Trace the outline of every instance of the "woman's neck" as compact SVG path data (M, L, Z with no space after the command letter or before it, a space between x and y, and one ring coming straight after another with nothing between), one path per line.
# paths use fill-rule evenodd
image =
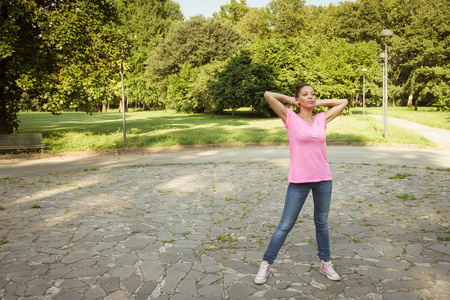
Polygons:
M312 113L312 110L307 109L305 108L301 108L299 113L298 114L301 119L306 122L311 124L312 122L313 124L314 120Z

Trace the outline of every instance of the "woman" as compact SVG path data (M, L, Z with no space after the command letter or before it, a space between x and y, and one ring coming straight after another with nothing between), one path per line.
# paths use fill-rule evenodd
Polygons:
M294 226L308 194L312 189L314 205L314 220L316 231L316 239L318 247L318 255L321 261L319 271L332 280L340 280L340 276L334 271L330 258L328 220L332 189L332 177L326 155L326 124L338 116L346 106L349 101L342 99L316 100L314 89L308 84L298 83L295 88L295 97L288 96L267 91L264 96L271 108L282 120L287 130L290 148L290 167L288 179L289 183L286 196L284 208L280 222L270 241L259 270L254 280L256 284L262 284L266 282L270 266L274 261L288 234ZM313 109L317 106L332 106L328 111L313 115ZM283 105L283 103L294 105L300 110L298 114Z

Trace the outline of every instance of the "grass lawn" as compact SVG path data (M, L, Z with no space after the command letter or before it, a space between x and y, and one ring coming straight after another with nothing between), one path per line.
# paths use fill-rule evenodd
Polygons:
M46 152L54 153L69 151L79 151L116 148L147 147L204 144L229 143L238 145L249 142L288 142L285 128L279 118L258 118L244 111L238 112L234 115L178 114L172 111L156 111L148 112L138 111L126 113L127 142L123 143L122 118L122 113L112 112L104 114L96 113L89 115L84 113L66 112L56 116L49 113L19 113L20 127L20 133L42 132L46 146ZM394 125L389 125L389 138L384 140L384 130L382 122L367 116L359 115L352 111L353 115L339 117L327 125L327 142L363 142L411 144L422 146L435 146L432 142L425 139L412 132Z
M450 130L450 112L437 112L436 108L426 107L418 107L418 111L414 111L413 108L405 107L388 107L388 117L392 117L406 120L414 122L432 127ZM365 114L382 115L382 108L378 107L368 108L366 106ZM362 108L358 107L359 108L352 108L351 111L354 114L362 114L363 112Z

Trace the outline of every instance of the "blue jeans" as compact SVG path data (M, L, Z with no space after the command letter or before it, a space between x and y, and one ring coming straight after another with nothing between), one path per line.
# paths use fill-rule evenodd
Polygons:
M316 239L318 247L318 254L319 258L325 261L330 260L329 238L328 221L328 217L330 206L332 190L332 180L313 183L289 183L286 196L284 209L282 215L281 220L276 230L273 235L263 258L265 260L272 264L276 258L280 249L284 243L287 236L293 227L298 218L300 212L311 189L312 190L314 203L314 220L316 231Z

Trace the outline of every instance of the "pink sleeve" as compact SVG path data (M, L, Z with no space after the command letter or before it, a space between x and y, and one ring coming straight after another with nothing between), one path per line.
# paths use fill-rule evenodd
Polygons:
M289 125L291 118L292 113L294 113L290 108L286 108L287 112L286 122L283 121L283 125L287 128L289 127Z
M320 113L316 115L318 118L319 123L322 124L323 124L323 125L325 129L327 128L326 117L325 113L323 112Z

